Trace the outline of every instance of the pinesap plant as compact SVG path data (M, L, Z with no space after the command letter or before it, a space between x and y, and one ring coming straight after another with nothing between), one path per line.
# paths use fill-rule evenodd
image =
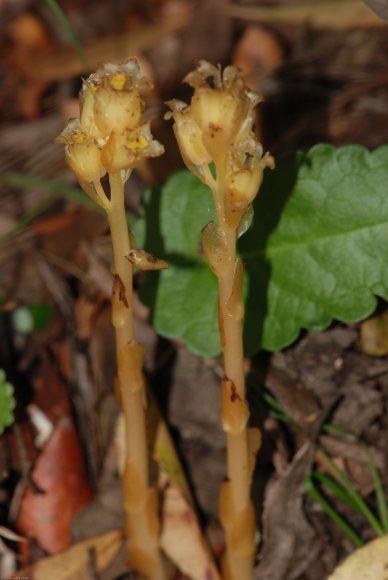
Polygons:
M260 445L260 431L255 428L247 429L249 415L245 387L243 341L243 318L244 314L243 291L244 266L241 258L236 255L237 238L249 227L252 214L251 204L256 196L262 181L264 168L274 166L273 158L269 154L265 155L253 132L255 113L254 107L260 100L259 95L247 89L236 68L231 66L221 69L201 60L197 66L184 80L195 89L190 106L176 99L168 103L173 112L166 115L174 119L174 130L183 159L189 170L209 188L213 197L216 221L211 220L202 230L201 241L208 264L218 281L218 319L224 362L224 376L221 382L221 408L222 422L227 441L227 479L222 486L220 496L220 518L226 534L226 549L223 561L224 578L248 580L251 576L255 552L255 515L250 493L250 487L256 454ZM213 163L214 177L209 166Z
M376 296L388 298L388 279L384 262L388 239L387 218L388 146L370 152L359 146L334 147L320 144L306 153L294 152L277 159L276 169L271 155L264 154L253 133L254 109L260 97L247 89L234 66L221 69L201 60L185 80L195 89L190 105L175 100L168 102L181 155L188 169L174 174L160 190L146 190L142 204L143 217L135 226L136 241L144 250L138 249L126 223L124 208L124 185L132 170L146 158L161 155L164 148L152 137L149 124L143 122L144 102L140 92L150 84L141 76L135 58L122 65L105 65L85 81L81 93L81 112L79 120L72 120L57 140L65 144L66 158L87 195L106 211L112 234L114 279L112 295L112 321L116 331L117 359L116 393L122 405L126 424L126 462L123 476L128 562L146 578L166 578L166 571L158 545L157 491L149 484L144 397L143 349L133 336L132 311L132 268L163 270L146 278L142 291L143 300L152 307L154 327L162 336L183 338L190 349L203 356L214 356L224 351L224 375L221 385L222 420L227 440L227 477L220 494L220 518L226 531L226 549L223 561L223 577L242 580L251 578L255 549L255 517L250 495L250 479L260 441L259 430L249 428L244 375L244 355L252 355L262 347L273 350L285 347L297 337L301 329L324 329L334 318L348 323L366 318L376 307ZM107 174L110 186L108 194L100 180Z
M131 59L121 66L107 64L84 81L80 96L80 119L71 119L57 141L65 144L66 160L84 190L107 214L112 240L114 278L112 292L112 321L116 335L117 373L115 387L116 395L121 404L125 421L125 464L123 474L123 482L128 564L146 577L161 580L166 578L163 562L158 543L158 501L156 488L149 485L149 477L144 390L145 382L143 373L144 349L135 339L133 329L132 300L132 277L134 265L148 269L164 268L167 264L134 247L134 241L128 229L125 210L124 186L134 168L146 158L161 155L164 151L163 146L152 137L149 123L143 123L144 103L140 90L148 88L151 84L141 76L137 60ZM109 193L105 190L100 180L108 173Z

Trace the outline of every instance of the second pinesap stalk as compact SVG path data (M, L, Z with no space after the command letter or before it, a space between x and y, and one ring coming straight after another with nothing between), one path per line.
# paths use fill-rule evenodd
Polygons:
M85 81L80 95L80 118L71 120L56 141L65 143L65 159L75 173L80 184L88 195L106 211L111 232L113 256L112 321L116 333L117 369L115 389L123 411L125 426L125 457L123 475L125 530L127 541L127 558L129 566L149 580L166 580L165 565L159 549L159 527L157 489L149 484L149 475L145 407L145 382L143 373L144 349L135 339L133 329L132 298L132 277L133 263L146 269L158 269L166 264L131 246L131 238L126 219L124 195L124 186L134 167L147 158L163 154L163 147L152 138L149 122L142 124L144 104L140 91L151 84L142 77L136 59L130 59L122 65L106 64ZM109 180L109 196L105 191L100 179L107 173Z
M107 212L112 240L114 279L112 294L112 321L116 334L117 378L116 390L120 399L125 421L125 461L123 479L125 510L125 528L129 543L128 551L129 561L134 568L146 572L152 578L164 578L153 569L159 557L157 544L158 526L156 490L149 487L147 437L145 419L144 396L144 380L142 369L144 357L141 345L135 341L133 331L132 300L132 266L125 257L131 250L126 219L124 200L124 185L119 173L112 173L110 177L111 203Z
M168 103L172 111L165 117L174 119L174 130L183 159L189 170L212 190L218 223L209 222L202 231L202 245L210 267L218 279L219 299L219 323L221 343L224 357L224 375L221 385L221 407L222 421L227 440L227 477L221 488L220 501L220 518L225 530L226 548L222 564L224 580L251 580L255 551L255 516L250 490L255 457L260 445L260 431L248 427L249 412L246 400L243 349L243 318L244 314L243 291L244 270L242 260L236 256L236 239L248 229L253 214L251 205L261 184L265 167L274 165L272 157L265 155L253 132L254 108L261 98L246 87L236 68L231 66L222 69L200 60L195 69L184 80L195 89L190 105L176 99Z

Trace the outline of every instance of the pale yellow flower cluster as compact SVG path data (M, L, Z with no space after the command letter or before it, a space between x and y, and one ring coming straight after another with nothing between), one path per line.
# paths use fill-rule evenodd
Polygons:
M274 167L274 160L268 153L263 156L262 146L256 139L253 129L255 105L261 100L260 95L248 89L239 75L237 67L229 66L222 70L202 59L195 69L183 80L195 89L190 105L178 100L172 100L167 103L173 112L167 113L166 118L174 118L174 130L183 159L188 169L205 183L212 187L213 180L209 167L210 162L215 162L216 176L219 191L222 182L223 195L220 201L225 219L231 227L237 227L243 215L255 197L261 184L265 167Z
M145 104L141 94L142 90L151 87L149 81L141 75L137 60L133 58L120 65L106 64L84 81L80 96L80 118L70 120L62 133L55 140L66 145L65 151L66 161L75 174L86 193L105 209L109 203L101 188L100 180L107 173L121 172L122 180L126 181L132 169L146 158L160 156L164 151L163 146L151 136L150 122L142 123Z

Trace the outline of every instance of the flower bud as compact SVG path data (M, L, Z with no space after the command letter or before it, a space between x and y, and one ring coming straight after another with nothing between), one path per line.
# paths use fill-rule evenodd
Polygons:
M230 146L235 141L244 139L252 129L254 118L254 107L260 99L259 95L245 88L243 80L238 74L238 70L231 66L225 68L222 77L220 69L205 61L199 61L197 69L185 77L185 81L195 89L190 108L193 119L202 132L202 140L208 152L215 161L225 157Z
M191 105L191 113L194 120L202 132L202 138L205 147L212 159L216 160L225 155L229 147L238 133L248 111L248 103L242 98L222 89L217 90L204 88L199 88L194 94Z
M173 128L183 160L188 169L195 175L203 180L203 165L208 165L212 159L205 147L202 140L202 132L192 117L189 107L181 101L175 99L165 103L173 110L165 115L165 119L173 118L175 122Z
M95 87L90 84L84 83L83 88L80 93L80 122L83 129L89 136L96 139L96 140L105 138L96 125L94 115L94 105Z
M105 170L101 165L101 151L95 140L87 135L81 126L78 119L72 119L61 134L56 138L56 142L65 143L65 157L68 164L76 175L79 181L88 183L100 181L101 177L105 174Z
M113 132L120 132L126 129L132 129L138 126L141 122L144 109L144 103L137 89L127 90L117 90L113 88L112 83L115 79L114 77L104 86L97 88L94 97L94 118L95 124L98 129L103 135L108 136Z
M133 130L126 130L121 133L113 133L107 143L103 148L101 158L103 165L108 172L114 172L124 169L131 169L137 166L146 158L160 156L164 151L164 147L157 141L153 139L150 129L150 124L149 122Z
M153 86L148 80L141 76L139 65L136 59L130 59L125 63L119 65L105 64L89 77L84 83L80 94L81 106L81 123L89 135L97 139L109 137L112 132L121 132L126 129L132 129L138 126L141 122L144 110L144 102L139 91Z
M225 218L229 226L237 228L245 211L255 198L257 194L263 179L263 172L266 167L274 168L274 160L268 153L262 158L262 147L256 140L252 133L243 141L236 144L230 149L227 166L225 174Z

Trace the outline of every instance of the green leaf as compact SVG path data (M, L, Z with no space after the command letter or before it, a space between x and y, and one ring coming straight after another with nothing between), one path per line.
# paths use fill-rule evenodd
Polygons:
M220 347L217 317L217 279L208 268L205 258L201 255L199 239L202 228L211 220L215 218L211 191L187 171L179 171L166 184L161 195L158 189L147 190L143 198L143 210L145 219L137 223L133 229L138 245L145 248L153 254L168 261L169 269L159 273L151 272L147 277L140 296L153 310L153 323L158 333L169 338L183 337L194 352L211 356L219 353Z
M37 176L12 172L8 172L0 175L0 182L15 187L23 188L25 187L39 189L47 192L49 196L58 197L67 197L67 198L101 211L104 211L82 191L80 189L68 186L66 183L59 179L51 180Z
M84 51L76 33L73 27L59 5L55 0L46 0L46 2L53 12L62 26L64 30L69 37L74 49L77 53L79 57L81 62L86 69L88 67Z
M255 344L256 325L265 310L261 345L271 350L283 348L297 338L301 328L317 330L327 327L334 318L348 323L360 320L372 313L376 305L375 294L388 298L388 277L384 262L388 239L388 202L385 185L388 175L388 147L384 146L372 153L360 146L348 146L338 149L328 145L317 145L306 155L292 154L279 159L277 171L267 173L261 194L257 198L255 211L258 218L241 243L250 280L251 296L247 319L256 321L247 328L247 340L254 350L261 344ZM266 289L266 302L255 299L257 284Z
M307 474L304 479L304 482L306 490L312 499L317 502L337 526L342 529L342 530L357 547L363 546L363 542L361 538L338 512L333 507L314 486L312 474Z
M307 153L295 152L279 158L275 171L266 170L260 194L255 202L255 216L251 229L240 239L239 248L246 267L246 310L244 336L246 354L251 355L262 347L271 350L281 349L295 340L302 329L320 330L326 328L334 318L344 322L356 322L370 315L376 307L376 295L388 299L388 271L385 265L385 256L388 245L388 198L386 194L388 179L388 145L371 152L360 146L347 146L337 149L329 145L318 145ZM186 171L181 171L168 180L157 201L155 191L144 204L145 224L139 226L145 233L146 249L170 262L171 270L148 279L144 293L145 300L153 307L155 328L162 336L183 338L193 351L206 356L217 355L220 350L217 327L217 280L209 271L199 249L200 231L214 216L211 192ZM152 229L146 222L152 212Z
M14 391L13 387L10 383L6 381L6 376L4 370L0 368L0 435L4 432L5 428L12 424L14 420L14 416L13 411L16 405L16 403L13 395Z
M380 522L385 533L388 533L388 511L387 500L385 496L385 492L383 484L373 455L365 443L363 446L367 456L372 474L374 484L376 499Z
M357 511L364 516L375 533L379 536L385 534L381 524L347 476L335 463L329 455L325 452L321 446L317 445L320 453L323 456L333 472L341 483L344 489L357 507Z
M16 308L12 313L12 322L15 330L23 334L28 334L36 330L45 330L48 326L52 317L52 310L50 306L46 304L40 304L38 305L27 305Z
M316 480L320 483L326 485L327 488L342 501L348 505L352 509L358 512L363 515L363 512L359 511L358 502L354 501L353 496L349 495L345 489L340 485L329 475L318 471L314 471L311 475L312 480Z

